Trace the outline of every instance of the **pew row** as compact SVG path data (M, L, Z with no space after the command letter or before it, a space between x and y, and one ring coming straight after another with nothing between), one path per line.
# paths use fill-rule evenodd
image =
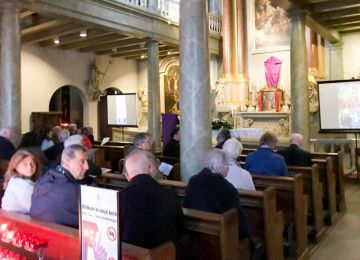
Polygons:
M255 186L257 190L263 190L270 186L276 189L276 200L277 208L283 212L284 228L288 242L287 243L290 250L290 255L295 257L298 259L309 259L309 249L307 243L307 225L306 218L307 214L306 197L303 191L303 177L301 174L297 174L293 177L279 177L259 175L252 175Z
M277 210L276 199L276 191L272 188L268 188L262 191L249 191L239 190L240 198L243 208L249 217L252 234L252 236L256 244L255 255L261 255L263 251L267 259L283 259L283 247L282 243L283 221L282 212ZM127 184L126 180L122 177L116 174L105 174L96 181L101 187L115 189L123 189ZM174 190L182 201L185 196L186 188L186 183L178 181L163 180L159 180L160 183L165 186ZM190 227L185 223L186 228Z
M243 241L242 245L235 242L238 241L238 214L236 210L232 209L222 214L211 213L187 208L183 208L184 218L184 225L183 248L184 246L183 258L188 259L200 259L215 260L219 259L224 260L229 259L244 259L247 254L241 251L248 251L247 241Z
M336 207L338 212L342 212L346 210L345 196L344 187L344 152L340 151L336 153L323 153L317 152L311 153L314 160L315 159L325 159L330 156L332 160L333 170L335 172L335 176L336 198ZM241 157L241 161L245 161L247 153L248 154L251 152L256 151L256 149L250 148L244 148L240 157ZM313 160L314 164L315 163L317 162Z
M320 182L319 172L319 168L317 164L314 164L310 167L288 166L288 170L291 175L299 174L303 174L304 186L304 194L309 195L307 196L308 216L308 224L312 222L312 232L316 235L310 237L316 241L316 242L321 240L325 234L325 229L323 220L324 218L324 214L322 198L322 185Z
M0 210L0 224L7 224L16 230L20 230L25 233L29 233L35 236L48 240L48 246L43 251L44 259L53 260L65 260L80 259L80 247L79 230L69 227L42 221L32 218L28 215L19 214ZM156 259L161 260L165 259L174 260L176 259L176 253L174 243L168 242L152 250L125 243L122 243L122 259L127 260L152 260ZM10 249L16 253L24 254L23 249L13 246ZM26 259L39 259L31 256ZM3 244L9 248L10 244ZM0 242L0 246L3 246L2 242Z
M284 259L282 242L283 224L283 217L282 212L277 210L276 193L275 189L269 187L262 191L253 191L239 190L240 199L242 206L249 218L252 236L255 242L254 258L261 258L261 251L265 250L266 259ZM185 197L186 187L186 183L177 181L161 180L159 182L175 191L181 199Z

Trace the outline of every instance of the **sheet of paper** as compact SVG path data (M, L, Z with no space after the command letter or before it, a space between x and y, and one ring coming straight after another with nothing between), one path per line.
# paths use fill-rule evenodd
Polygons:
M101 168L102 172L102 173L106 173L111 172L112 169L106 168Z
M169 176L170 173L173 167L172 165L162 162L161 163L159 167L159 170L163 175L168 176Z
M103 145L107 143L110 139L110 137L104 137L102 140L101 145Z

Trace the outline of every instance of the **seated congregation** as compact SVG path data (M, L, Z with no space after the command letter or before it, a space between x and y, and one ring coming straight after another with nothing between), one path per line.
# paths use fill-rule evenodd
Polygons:
M154 249L172 243L174 248L166 259L281 259L287 257L306 259L310 256L310 248L324 238L326 226L335 224L345 209L343 189L342 154L311 154L302 149L303 137L299 134L292 134L288 148L276 151L277 139L273 133L267 132L260 138L258 150L244 149L242 144L224 129L218 139L217 148L211 149L202 157L201 170L193 175L187 183L180 181L180 128L175 128L162 156L154 153L152 136L146 132L137 134L130 148L118 147L121 152L121 173L102 174L100 167L104 167L106 162L89 157L91 153L100 154L106 152L107 146L98 146L86 128L79 134L70 134L70 129L54 128L45 128L42 138L34 138L35 133L25 134L18 150L10 146L11 129L2 129L0 141L1 159L8 162L3 181L4 193L1 206L3 210L28 215L37 220L55 223L73 228L79 228L79 212L78 207L80 184L120 190L120 238L122 242L146 249ZM165 175L158 169L162 161L174 166L170 175Z

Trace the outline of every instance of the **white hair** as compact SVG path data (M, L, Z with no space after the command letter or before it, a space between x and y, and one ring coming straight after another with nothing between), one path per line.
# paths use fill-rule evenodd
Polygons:
M235 138L231 138L231 139L226 140L222 148L223 151L227 152L231 159L237 159L241 153L243 149L243 147L241 143L236 139Z
M69 136L64 142L64 147L67 147L73 145L83 145L81 146L85 145L83 143L83 136L81 135L71 135L73 136Z
M229 161L227 153L223 151L220 149L215 148L206 153L202 161L203 167L207 168L213 173L221 173L225 165L226 166L227 165Z

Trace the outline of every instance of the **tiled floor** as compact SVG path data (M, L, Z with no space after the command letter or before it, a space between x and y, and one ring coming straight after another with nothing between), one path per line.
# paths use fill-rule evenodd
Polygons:
M335 227L331 230L326 237L320 244L310 259L313 260L334 260L338 259L345 260L360 260L360 182L358 183L346 183L346 187L345 191L347 210Z

